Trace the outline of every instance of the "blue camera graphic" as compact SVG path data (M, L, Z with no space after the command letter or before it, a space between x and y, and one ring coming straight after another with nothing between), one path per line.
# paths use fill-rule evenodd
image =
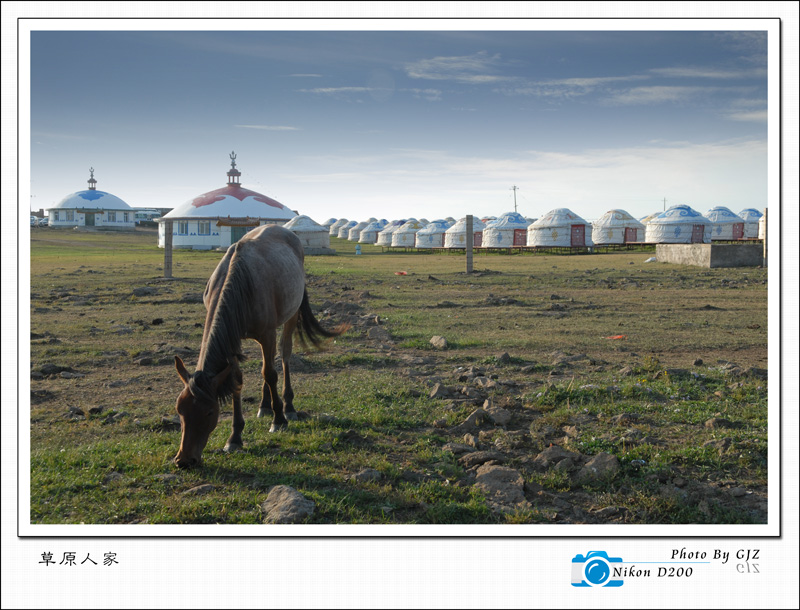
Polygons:
M616 557L609 557L605 551L591 551L584 555L578 554L572 560L571 585L577 587L621 587L624 581L612 579L613 571L613 564L621 564L623 559Z

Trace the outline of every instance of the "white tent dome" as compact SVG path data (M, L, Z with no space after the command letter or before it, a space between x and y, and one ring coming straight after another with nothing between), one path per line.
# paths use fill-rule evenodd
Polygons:
M388 224L388 220L382 219L370 223L365 227L361 231L358 239L359 243L373 244L377 243L378 235Z
M645 223L645 241L649 243L710 243L712 223L701 214L687 205L675 205Z
M645 225L632 217L628 212L618 209L613 209L608 211L597 220L592 223L592 240L596 245L609 244L622 244L630 242L640 242L644 240Z
M421 222L414 219L410 219L392 233L392 240L391 245L394 247L415 247L416 233L424 227L424 226Z
M400 219L389 222L377 235L376 245L385 246L392 246L392 237L393 233L409 220L413 219Z
M341 239L347 239L350 230L358 224L358 222L354 220L347 222L339 227L338 232L336 236Z
M328 229L337 221L337 219L332 217L327 220L323 223L322 222L322 226Z
M711 237L712 240L736 240L744 237L744 228L745 224L743 219L732 212L729 208L722 206L716 206L703 215L712 222Z
M515 212L508 212L503 214L495 220L487 223L483 232L482 247L500 247L523 246L527 245L527 229L529 225L528 221L521 215Z
M89 189L76 192L66 196L58 203L48 209L49 218L48 223L50 227L61 228L72 228L82 226L116 230L131 230L135 228L135 210L123 200L112 194L95 189L96 181L93 175L94 170L90 169Z
M444 248L466 248L467 241L466 236L467 225L466 220L465 216L446 230L445 235ZM482 242L482 236L485 225L479 218L473 216L473 247L480 247Z
M593 245L592 229L590 224L567 208L558 208L550 211L530 226L527 232L527 246L562 247L584 247Z
M297 235L306 250L310 250L316 248L330 248L330 236L328 230L324 226L320 225L306 215L301 215L295 217L284 225L285 228L290 230Z
M767 216L763 215L758 222L758 238L763 240L766 239L767 227Z
M350 228L347 235L347 240L357 242L359 241L361 231L367 226L371 223L377 220L374 218L367 219L369 220L359 222L355 226Z
M452 225L448 220L439 219L431 222L416 233L415 247L424 249L444 247L445 233Z
M329 232L330 236L334 236L334 237L338 236L339 229L343 226L349 222L347 218L342 218L337 220L332 224L330 225Z
M738 216L742 218L745 222L744 229L744 238L758 238L758 224L760 219L763 215L760 211L754 208L747 208L739 212Z
M175 208L167 214L156 220L159 224L159 246L164 248L166 224L168 220L172 222L172 247L197 249L226 248L237 241L246 233L254 228L264 224L277 224L282 225L298 215L281 203L260 193L242 187L239 182L241 173L236 167L236 153L231 153L231 168L227 173L228 181L226 186L200 195Z

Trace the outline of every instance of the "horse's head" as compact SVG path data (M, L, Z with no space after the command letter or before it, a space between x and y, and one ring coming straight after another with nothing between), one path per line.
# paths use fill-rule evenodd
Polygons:
M176 356L175 361L177 371L185 386L177 398L176 409L181 421L181 438L179 450L173 460L176 466L183 468L199 465L202 461L202 452L218 422L219 412L219 402L216 397L216 390L232 370L230 365L214 377L200 371L190 376L181 359Z

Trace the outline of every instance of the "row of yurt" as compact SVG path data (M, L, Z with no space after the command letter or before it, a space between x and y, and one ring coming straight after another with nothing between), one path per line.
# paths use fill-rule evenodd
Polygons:
M621 244L644 241L645 225L634 218L626 211L618 209L608 210L599 220L592 222L592 240L595 245Z
M467 243L467 220L465 216L446 230L444 240L444 248L465 248ZM472 229L473 233L473 247L481 247L482 243L482 238L485 225L479 218L473 216L473 225Z
M351 222L346 218L340 218L330 225L329 231L329 235L334 237L338 237L339 230L349 222Z
M403 219L399 220L394 220L388 223L377 235L376 245L388 247L392 246L392 237L395 231L396 231L406 223L408 219Z
M711 232L711 240L738 240L744 238L744 228L745 224L743 219L724 206L716 206L703 215L712 223Z
M172 248L206 250L216 248L226 248L236 242L249 231L264 224L274 224L283 225L295 217L296 213L284 205L260 193L243 188L240 183L241 172L236 167L236 153L231 153L231 169L227 172L228 180L226 186L200 195L175 208L167 214L156 220L159 225L159 247L165 247L167 226L172 223Z
M680 243L711 243L712 224L710 220L687 205L676 205L648 220L645 225L645 241L649 243L675 244Z
M530 224L530 222L519 214L515 212L509 212L503 214L495 220L486 223L483 233L482 246L488 248L505 248L515 246L525 246L527 241L527 229Z
M53 207L48 209L50 227L61 228L70 228L87 227L106 230L133 230L135 226L135 210L120 198L112 194L95 189L97 182L94 176L94 169L90 168L89 188L68 195Z
M360 232L358 242L368 244L375 244L378 238L378 234L388 225L388 221L384 219L371 222Z
M433 248L439 248L444 247L445 237L446 232L454 223L449 219L439 219L431 222L416 233L416 239L415 244L416 248L428 249Z

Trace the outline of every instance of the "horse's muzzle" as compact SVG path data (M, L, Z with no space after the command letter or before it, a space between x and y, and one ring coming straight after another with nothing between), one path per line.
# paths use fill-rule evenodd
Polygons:
M184 469L191 468L197 466L201 464L201 462L198 458L192 457L187 458L176 456L173 461L175 465L179 468Z

